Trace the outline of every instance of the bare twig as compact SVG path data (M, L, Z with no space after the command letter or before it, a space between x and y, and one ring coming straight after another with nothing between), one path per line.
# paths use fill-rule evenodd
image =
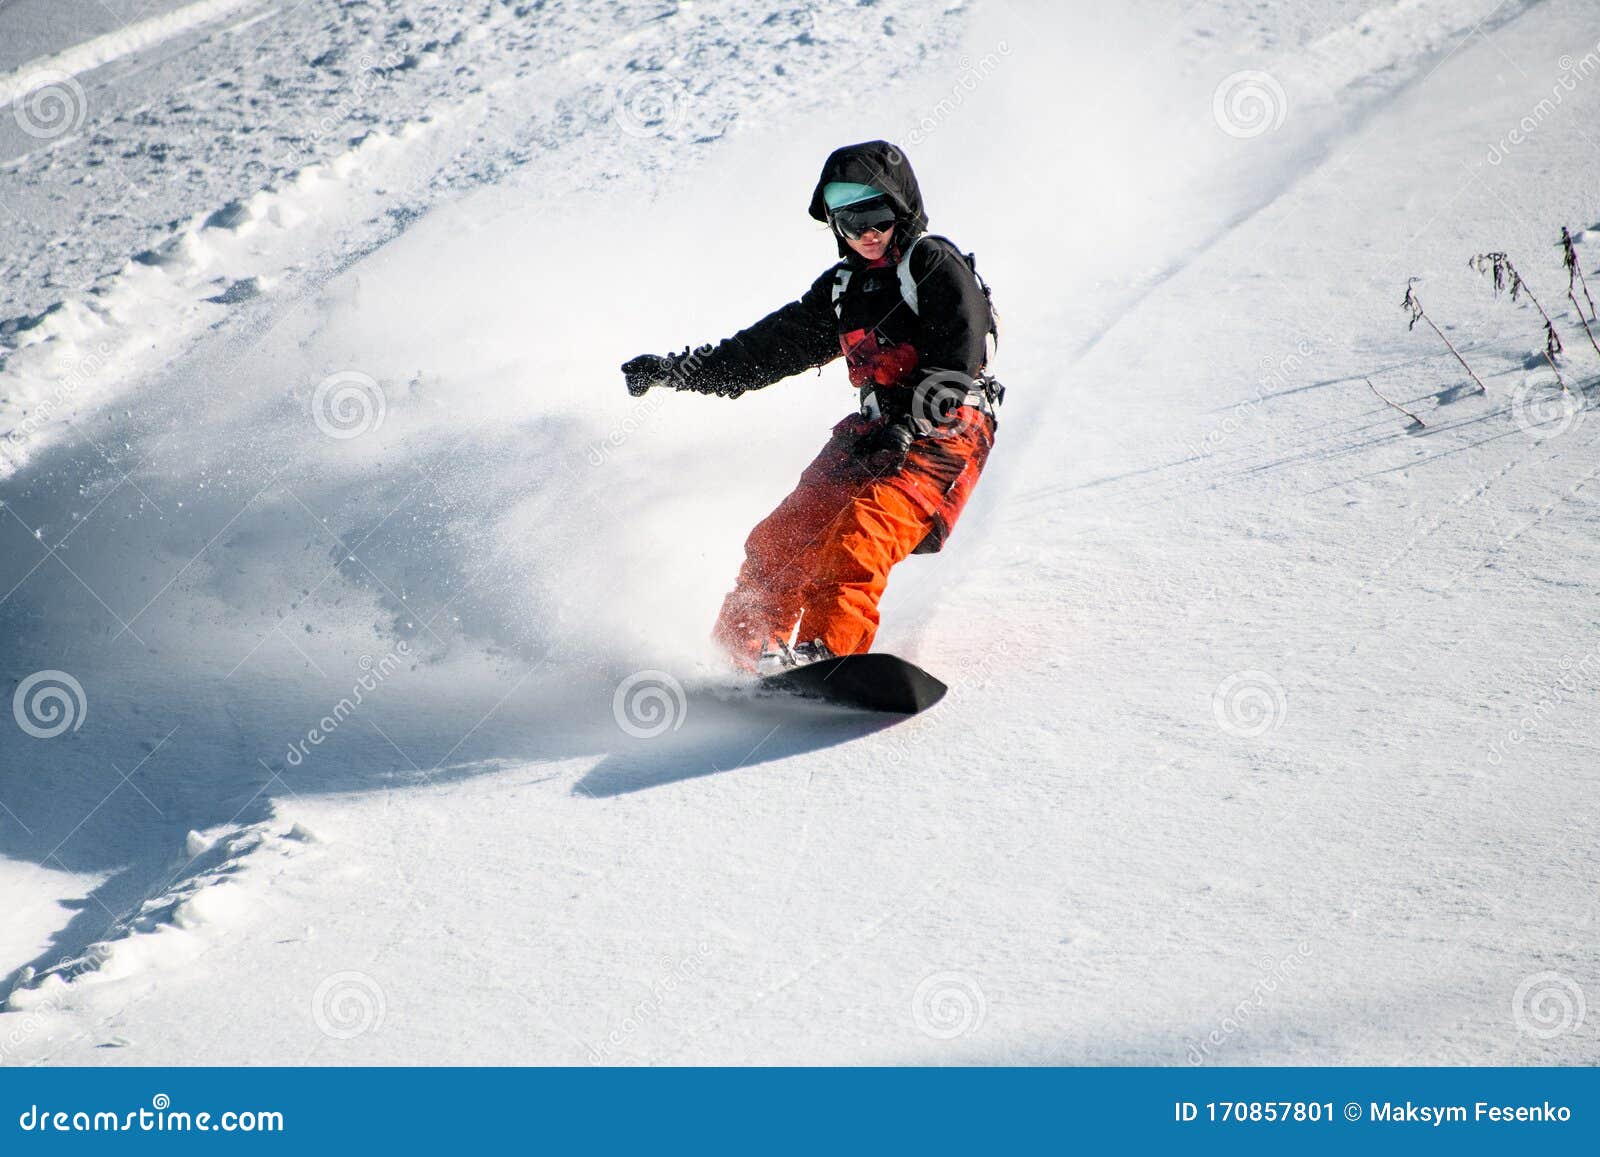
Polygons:
M1596 352L1600 355L1600 343L1596 342L1595 336L1590 326L1589 321L1585 319L1582 308L1579 304L1571 289L1569 288L1568 296L1574 307L1579 321Z
M1590 293L1576 253L1573 240L1567 227L1563 226L1561 242L1564 253L1564 264L1569 273L1569 297L1573 296L1574 287L1573 282L1575 277L1580 284L1589 307L1589 321L1597 320L1595 303ZM1579 315L1582 320L1582 312L1580 308Z
M1562 225L1560 245L1563 251L1563 263L1569 275L1569 281L1567 295L1573 306L1578 320L1596 351L1600 355L1600 347L1590 326L1590 320L1594 320L1595 308L1575 250L1573 239L1567 227ZM1583 307L1576 298L1576 290L1581 287L1588 302L1590 316L1586 319Z
M1414 413L1391 401L1379 392L1376 386L1371 382L1370 378L1364 378L1369 387L1377 397L1391 407L1406 415L1417 427L1426 428L1426 423Z
M1425 312L1422 303L1415 295L1412 287L1416 279L1410 279L1407 284L1405 296L1401 304L1409 313L1408 331L1413 329L1418 320L1425 321L1456 358L1483 393L1487 394L1487 388L1463 357L1442 331Z
M1570 391L1553 359L1563 351L1562 343L1550 317L1504 251L1494 251L1477 255L1469 260L1469 266L1479 272L1491 274L1496 296L1509 285L1510 298L1516 303L1520 294L1525 294L1541 316L1545 329L1545 344L1543 353L1563 391L1570 395Z

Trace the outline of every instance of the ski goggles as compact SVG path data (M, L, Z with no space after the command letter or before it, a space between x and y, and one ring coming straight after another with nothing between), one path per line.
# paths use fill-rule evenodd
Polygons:
M897 217L894 209L888 200L880 199L834 209L830 215L833 223L845 237L853 240L861 238L867 231L885 232L895 224Z

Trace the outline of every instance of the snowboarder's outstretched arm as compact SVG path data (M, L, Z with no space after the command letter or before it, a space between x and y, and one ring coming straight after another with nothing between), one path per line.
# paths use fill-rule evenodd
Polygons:
M834 274L832 268L819 277L801 298L784 306L728 339L675 355L642 355L622 364L629 392L639 397L654 385L736 398L745 391L759 389L806 370L816 368L841 355L831 297Z

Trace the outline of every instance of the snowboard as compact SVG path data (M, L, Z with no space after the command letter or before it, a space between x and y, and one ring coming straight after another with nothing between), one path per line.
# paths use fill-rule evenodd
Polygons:
M759 681L762 690L794 695L852 709L910 715L932 708L948 690L943 682L914 664L888 653L863 653L822 660L764 676Z

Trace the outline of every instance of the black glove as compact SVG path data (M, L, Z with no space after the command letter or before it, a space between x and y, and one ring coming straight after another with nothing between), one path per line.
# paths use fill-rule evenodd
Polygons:
M687 346L680 354L638 356L621 365L630 395L641 397L653 386L668 386L681 391L685 390L735 399L747 391L744 386L727 381L706 372L705 359L713 347L707 345L693 351Z
M621 365L629 394L635 397L643 396L652 386L674 384L674 374L678 370L679 358L673 355L659 355L648 354L635 357Z
M857 441L854 448L856 454L874 474L883 475L896 473L904 464L916 434L906 418L889 421L862 435Z

